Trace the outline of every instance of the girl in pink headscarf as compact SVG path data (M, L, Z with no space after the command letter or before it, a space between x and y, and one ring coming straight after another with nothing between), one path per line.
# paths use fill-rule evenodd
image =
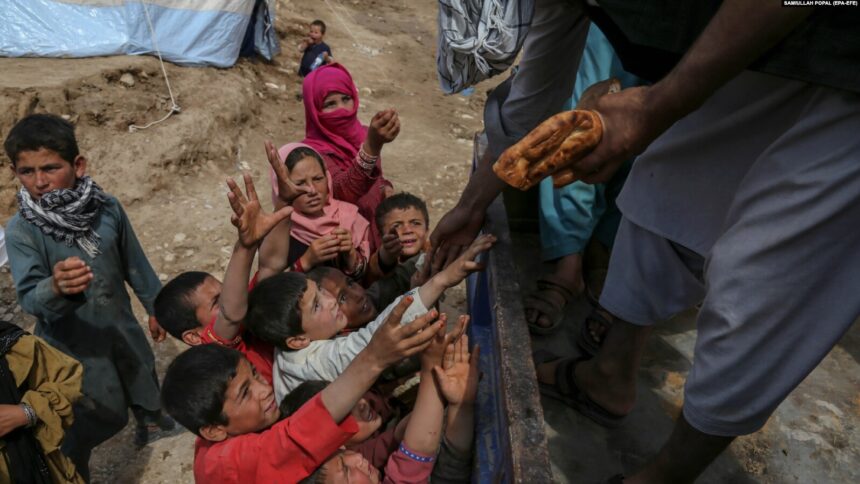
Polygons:
M286 169L279 175L289 179L296 186L307 191L296 196L290 202L293 208L291 223L288 262L293 271L306 272L317 265L328 265L338 268L354 279L361 279L365 272L370 254L369 232L370 224L359 214L356 205L334 199L331 195L332 180L319 154L310 146L299 143L290 143L281 148L278 154ZM273 169L271 173L273 203L279 207L280 177Z
M394 141L401 128L396 110L390 109L379 112L372 118L369 128L362 125L357 116L359 105L358 92L348 71L341 64L331 64L316 69L304 78L303 91L306 121L306 137L303 143L309 145L322 155L332 179L334 198L357 205L361 215L371 222L371 247L374 251L380 244L380 235L375 225L375 211L380 202L394 190L392 184L383 177L380 155L383 144Z

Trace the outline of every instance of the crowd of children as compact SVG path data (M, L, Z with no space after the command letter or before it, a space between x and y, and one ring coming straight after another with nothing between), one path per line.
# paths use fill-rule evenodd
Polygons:
M179 429L167 414L197 436L193 472L198 482L428 482L470 481L474 402L478 384L477 347L469 348L466 316L451 319L434 309L443 293L480 268L477 257L495 243L492 235L479 235L457 260L433 274L425 256L430 219L425 202L412 194L397 193L382 173L381 150L399 135L400 125L396 110L382 110L365 127L358 119L359 96L348 70L332 61L331 51L322 40L326 25L315 21L302 45L306 138L278 149L266 142L273 211L263 210L251 175L245 174L239 184L228 178L229 218L238 235L222 282L207 272L185 271L161 286L120 203L86 174L87 160L79 151L72 124L55 115L35 114L20 120L9 132L4 145L21 188L18 194L19 211L6 226L9 260L20 304L38 319L33 342L25 338L27 351L43 355L30 371L42 373L54 397L39 399L22 392L0 392L0 436L9 442L7 461L13 470L33 467L34 482L88 481L90 450L123 429L130 408L138 423L136 441L140 446ZM166 333L189 346L170 364L159 391L152 350L132 312L126 282L147 311L152 338L160 341ZM0 334L11 345L22 337L16 327L1 327ZM3 346L3 357L26 346Z

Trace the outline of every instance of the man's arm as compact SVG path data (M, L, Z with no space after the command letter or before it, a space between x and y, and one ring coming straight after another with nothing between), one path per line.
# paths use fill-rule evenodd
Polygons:
M604 122L604 137L594 151L571 166L576 176L589 184L608 181L623 162L643 152L649 144L680 119L698 108L720 87L738 74L776 44L812 13L812 8L784 8L779 0L764 2L751 2L744 0L726 0L694 43L673 70L653 86L628 89L601 97L591 105L583 104L581 109L593 109L600 113Z

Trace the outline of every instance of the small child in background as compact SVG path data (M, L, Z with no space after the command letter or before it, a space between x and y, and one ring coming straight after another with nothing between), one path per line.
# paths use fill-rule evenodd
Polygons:
M308 33L299 46L299 51L303 53L299 70L299 76L304 77L319 66L332 63L333 59L331 49L323 40L326 32L326 26L323 21L317 19L310 23Z

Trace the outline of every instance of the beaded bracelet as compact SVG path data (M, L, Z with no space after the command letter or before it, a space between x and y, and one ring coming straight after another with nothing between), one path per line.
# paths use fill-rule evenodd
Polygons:
M30 405L25 403L21 403L20 405L24 412L27 418L26 428L30 428L36 426L37 422L37 417L34 409Z
M372 156L368 154L364 151L363 147L361 147L358 153L358 163L361 168L366 171L372 171L378 162L379 156Z
M403 454L412 459L419 462L426 463L435 461L435 457L427 457L418 455L414 453L407 449L403 443L400 443L399 449Z
M293 271L301 273L305 272L301 262L301 258L297 258L293 265Z
M353 279L360 279L364 273L367 263L367 259L359 252L357 255L359 259L354 270L344 274Z

